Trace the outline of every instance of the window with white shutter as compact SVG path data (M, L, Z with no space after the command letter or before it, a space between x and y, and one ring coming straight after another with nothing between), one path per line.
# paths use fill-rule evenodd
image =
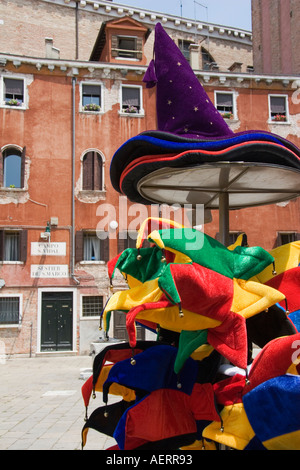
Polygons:
M215 105L218 111L220 112L224 119L231 119L235 118L235 113L234 94L231 92L217 92L216 90L215 95Z
M140 115L144 114L142 103L142 86L126 85L121 85L121 107L122 113L130 115Z
M4 77L3 79L4 87L4 96L3 96L5 103L5 105L10 106L22 106L22 105L24 101L24 80L20 79Z
M81 88L81 107L82 111L93 112L100 112L102 108L102 99L101 92L102 92L100 84L82 83Z
M287 96L285 95L269 95L269 111L270 121L278 123L283 122L287 122L288 120L288 103Z

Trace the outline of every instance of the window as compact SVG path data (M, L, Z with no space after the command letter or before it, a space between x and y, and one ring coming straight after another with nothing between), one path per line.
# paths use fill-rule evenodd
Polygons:
M247 246L247 237L244 233L243 231L230 231L228 235L228 246L234 245L240 235L243 234L242 245L243 246ZM220 241L220 234L221 233L217 232L215 238L216 240Z
M206 49L202 47L201 49L202 61L202 66L203 70L210 70L213 68L218 68L216 63L214 59L211 55Z
M300 239L300 237L298 233L296 232L278 232L278 246L279 246L291 243Z
M99 84L82 84L82 110L87 111L94 111L99 112L101 109L102 104L101 93L101 85Z
M83 158L82 169L83 174L82 181L82 189L85 190L99 191L103 190L103 163L102 156L96 151L90 151L85 154Z
M83 260L86 261L100 261L101 259L101 240L94 234L90 234L86 233L85 235L84 233L84 246L83 244L84 253Z
M4 187L12 187L21 188L21 164L22 160L21 157L21 153L15 150L9 149L4 152L3 159L3 183Z
M3 81L4 83L4 96L3 96L5 104L9 106L21 106L24 102L24 80L22 79L8 78L4 77Z
M229 245L230 245L234 244L237 240L238 236L239 236L240 232L229 232Z
M7 188L24 188L25 154L26 148L24 147L22 151L16 148L12 147L6 147L0 154L0 186Z
M192 42L180 39L179 40L178 45L180 50L188 62L190 61L190 47L191 43Z
M121 86L121 96L122 112L132 115L137 114L143 114L142 103L142 87L130 86Z
M225 119L233 119L235 116L234 95L230 92L224 93L226 92L215 92L215 105L217 109Z
M20 297L16 296L12 296L8 297L0 297L0 325L14 325L19 324L20 320Z
M125 232L119 232L118 239L118 252L120 253L126 249L129 248L136 248L136 246L137 232L132 232L134 231L129 232L127 231Z
M103 296L95 295L97 296L82 296L82 315L83 317L87 317L100 316L101 313L103 309Z
M288 120L288 105L287 96L285 95L269 95L269 109L270 121L275 122L287 122Z
M108 233L104 232L97 233L95 232L81 230L76 232L75 239L75 262L107 262L109 259L109 240Z
M6 232L5 235L4 252L4 256L3 260L6 261L18 261L19 259L20 243L20 233L18 232Z
M113 313L113 337L118 340L124 341L128 341L128 333L126 327L126 316L123 311L119 310L115 310ZM135 327L136 325L136 337L138 341L144 341L145 339L145 327L141 326L137 321Z
M121 57L132 58L136 58L137 48L136 44L137 40L137 38L133 37L118 37L118 56Z
M141 37L129 36L112 36L112 46L111 53L112 57L115 57L132 60L142 60L142 54L143 40Z
M25 262L27 258L27 230L0 230L0 260L6 262Z

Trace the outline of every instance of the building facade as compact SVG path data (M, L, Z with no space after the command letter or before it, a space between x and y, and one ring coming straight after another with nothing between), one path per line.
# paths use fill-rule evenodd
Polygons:
M142 216L136 206L113 190L109 176L110 161L115 151L127 140L145 130L156 129L155 89L146 89L142 79L152 55L154 24L159 21L182 50L211 99L235 132L254 128L279 134L300 146L300 84L295 73L259 73L253 68L252 33L224 26L213 25L119 5L109 1L37 0L8 0L0 5L0 250L0 342L6 354L84 354L89 352L91 342L98 340L103 334L99 329L99 314L111 294L106 262L123 249L134 244L131 231L145 215L158 215L159 207L142 208ZM249 245L259 245L267 249L298 239L300 231L299 198L288 203L233 211L229 214L231 238L243 231L247 233ZM126 339L122 316L115 312L109 337ZM205 233L218 238L218 212L213 210L211 221L204 226ZM127 288L122 278L117 276L113 283L116 288Z
M255 70L259 73L288 74L300 74L300 57L298 47L300 36L299 26L300 18L300 9L298 0L252 0L253 49L254 65Z

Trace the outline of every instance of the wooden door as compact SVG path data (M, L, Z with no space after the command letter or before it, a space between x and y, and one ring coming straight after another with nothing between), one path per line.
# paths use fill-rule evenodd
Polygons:
M63 351L72 350L73 326L73 295L69 292L48 292L42 294L42 309L41 332L41 351Z
M117 339L124 341L128 341L128 336L126 328L126 316L124 312L120 311L114 311L114 338ZM144 340L145 338L145 329L139 325L137 323L136 328L137 340Z

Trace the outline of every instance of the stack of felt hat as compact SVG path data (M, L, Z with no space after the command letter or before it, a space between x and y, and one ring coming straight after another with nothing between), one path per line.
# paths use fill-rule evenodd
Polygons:
M291 432L286 419L277 423L280 440L277 434L268 438L268 432L256 430L256 422L265 408L268 395L270 403L285 386L291 413L300 396L297 360L293 366L291 346L300 347L300 335L281 304L286 305L287 299L299 307L299 285L286 290L287 295L267 284L299 264L300 243L289 244L271 254L261 248L237 245L227 248L205 234L194 229L180 226L171 221L150 218L145 221L139 232L136 248L125 250L107 264L112 284L116 269L122 273L128 284L128 289L113 293L103 310L102 319L104 329L108 332L111 312L118 310L125 314L129 342L106 347L94 360L93 373L81 390L87 408L91 394L101 391L104 405L92 412L83 429L81 442L86 443L88 430L92 428L115 438L117 445L113 448L122 450L143 449L213 448L221 444L237 449L286 448L289 439L288 434L293 433L291 447L300 449L300 423L295 413ZM158 333L156 341L136 341L135 323ZM262 350L252 363L251 348L253 341L270 352ZM109 404L109 394L119 395L122 399L116 403ZM261 385L275 377L268 392ZM249 396L258 402L256 409L249 405ZM294 376L291 380L281 377L292 372ZM151 242L150 247L142 248L145 239ZM278 410L279 414L284 412L283 408Z
M212 440L238 450L300 450L300 442L300 333L274 339L267 343L254 360L250 370L248 383L244 386L242 377L238 374L213 385L217 401L222 407L221 415L223 424L222 431L217 421L211 423L203 430L203 438Z
M86 422L82 430L82 446L86 445L89 428L115 438L116 444L108 450L134 450L217 449L224 445L237 450L300 449L300 318L300 241L267 252L260 247L248 247L242 235L234 246L227 247L200 231L160 218L149 218L141 225L135 248L125 250L108 262L108 273L113 287L115 271L122 273L129 288L112 294L101 315L102 326L108 333L112 311L121 311L125 316L128 341L108 346L95 357L92 375L81 388L86 410ZM300 152L292 143L271 133L260 131L233 133L211 102L183 55L158 23L155 29L154 57L144 77L147 87L156 86L158 130L144 132L124 143L113 157L110 170L111 181L115 190L126 195L132 201L147 204L152 203L139 192L139 183L144 177L164 168L187 168L211 162L240 162L257 163L298 172L300 168ZM142 341L136 340L136 323L154 332L157 339ZM103 404L88 416L90 396L96 397L99 391ZM252 343L262 348L253 360ZM108 403L111 395L119 397L116 402ZM151 246L143 246L146 239Z

